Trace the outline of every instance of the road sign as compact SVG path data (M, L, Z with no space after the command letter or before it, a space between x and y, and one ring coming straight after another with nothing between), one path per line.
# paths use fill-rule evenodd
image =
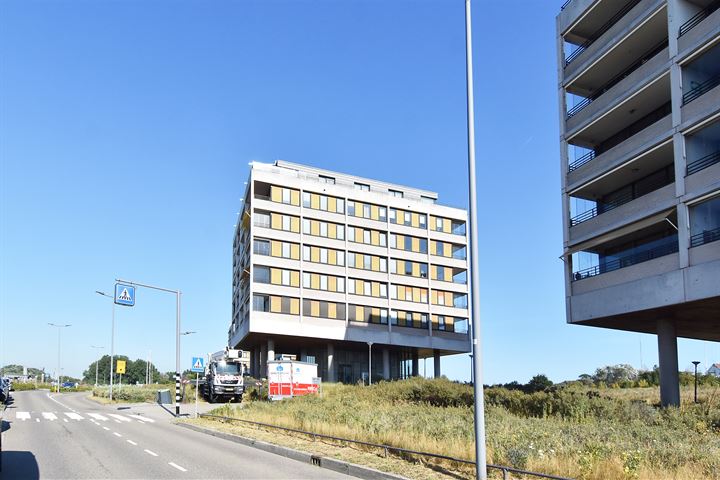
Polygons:
M117 283L115 285L115 291L114 302L119 305L128 306L134 306L135 302L135 287L133 286Z
M200 373L204 372L204 359L201 357L192 357L192 364L191 371Z
M116 363L116 373L120 374L124 374L126 371L126 361L124 360L117 360Z

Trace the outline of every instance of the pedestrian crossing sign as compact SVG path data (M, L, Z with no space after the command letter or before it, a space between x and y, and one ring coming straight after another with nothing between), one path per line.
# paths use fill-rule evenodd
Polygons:
M134 306L135 302L135 287L118 283L115 286L115 293L114 300L115 304L126 306Z
M191 371L200 373L204 372L204 361L202 357L192 357L192 366Z

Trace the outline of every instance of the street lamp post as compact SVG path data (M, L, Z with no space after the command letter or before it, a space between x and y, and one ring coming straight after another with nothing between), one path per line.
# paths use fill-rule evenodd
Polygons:
M697 369L698 365L702 362L696 361L692 361L695 370L694 373L694 403L698 403L698 376Z
M56 391L59 393L60 392L61 374L61 370L60 366L61 362L61 329L66 327L70 327L71 324L60 325L52 323L48 323L48 325L58 328L58 349L57 370L58 374L57 383L57 387Z
M98 385L98 372L99 360L101 359L97 359L95 363L96 363L96 370L95 387L99 386ZM105 347L91 345L91 348L99 349L103 349Z
M200 373L196 372L196 377L195 398L195 413L194 418L198 418L198 406L199 384L199 374ZM194 331L185 331L187 332L182 332L181 335L188 335L193 334L198 332Z
M369 349L369 360L368 381L368 385L372 384L371 376L372 366L372 348L373 342L367 342Z
M113 370L114 366L114 338L115 316L115 304L113 296L103 292L96 290L96 293L107 298L111 299L112 303L112 309L111 332L111 344L110 367L110 377L109 398L112 403L113 397L113 380L114 374Z

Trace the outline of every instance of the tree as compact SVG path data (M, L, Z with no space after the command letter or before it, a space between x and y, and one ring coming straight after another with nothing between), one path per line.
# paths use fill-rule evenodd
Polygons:
M542 374L538 374L531 378L527 385L527 389L530 393L534 392L543 391L553 385L553 383L546 375Z
M147 364L145 360L139 359L131 362L126 355L115 355L113 363L113 368L117 372L117 360L126 360L126 369L123 375L123 383L145 383L146 379L146 372ZM110 355L105 355L97 361L90 364L87 370L83 371L83 382L94 384L95 380L96 363L98 363L98 384L109 384L110 378ZM152 364L151 368L153 381L159 381L163 383L162 375ZM115 373L113 379L113 383L119 383L119 374Z
M619 364L612 366L607 366L600 368L598 368L593 376L593 380L596 384L602 382L609 386L614 384L618 384L624 382L631 382L638 379L638 373L631 365L625 364Z

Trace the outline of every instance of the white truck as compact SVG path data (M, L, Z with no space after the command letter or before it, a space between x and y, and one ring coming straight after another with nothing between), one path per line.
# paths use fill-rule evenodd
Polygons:
M319 393L320 379L317 374L317 364L290 360L267 361L267 370L269 397L272 400L279 400L296 396Z
M219 351L213 354L208 354L205 371L205 381L203 387L203 392L208 402L213 403L219 400L225 402L233 400L240 402L245 390L243 378L242 351L235 349L226 348L224 351Z

